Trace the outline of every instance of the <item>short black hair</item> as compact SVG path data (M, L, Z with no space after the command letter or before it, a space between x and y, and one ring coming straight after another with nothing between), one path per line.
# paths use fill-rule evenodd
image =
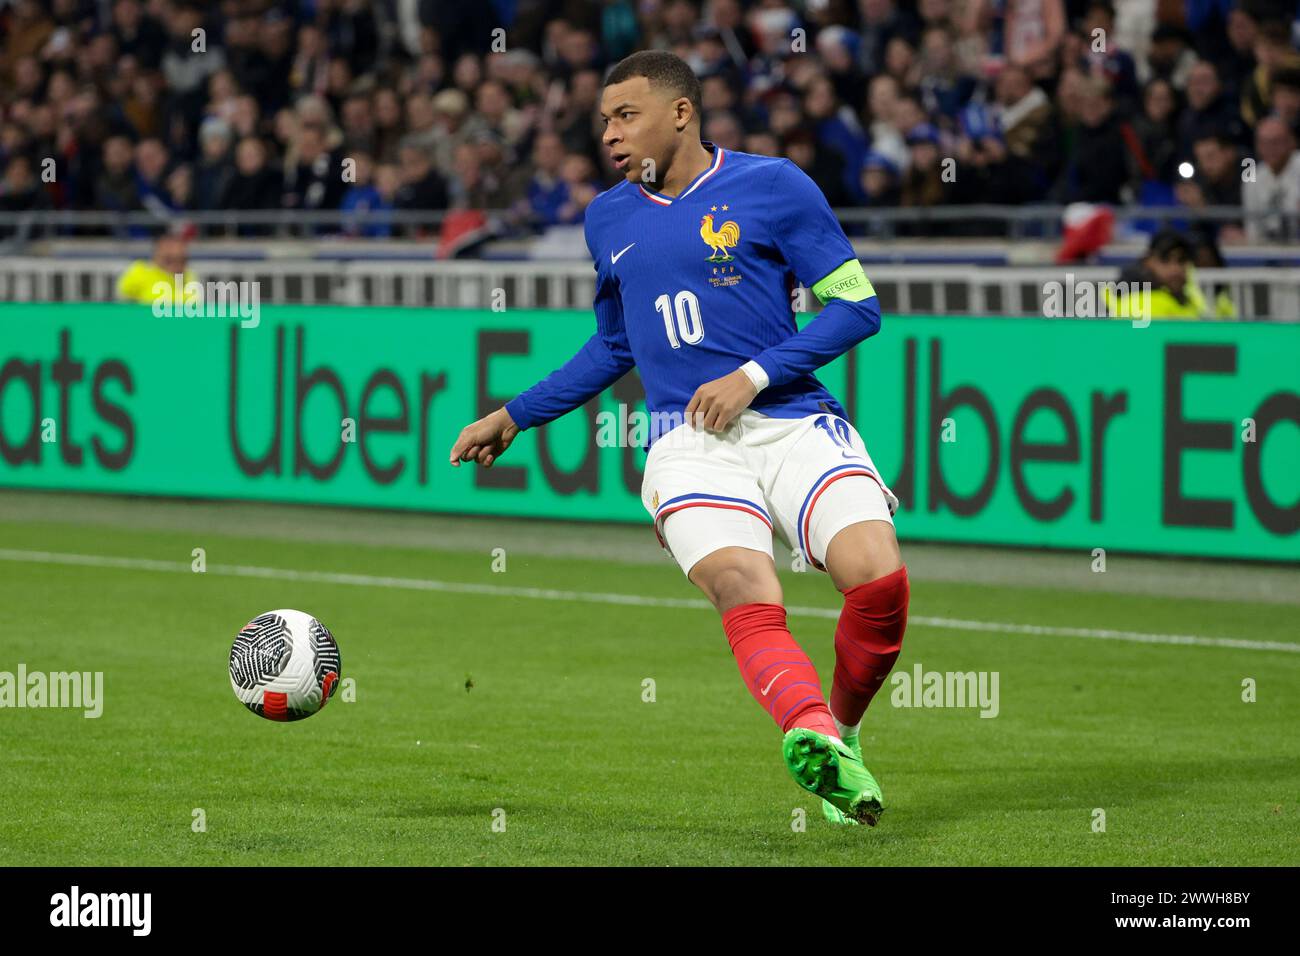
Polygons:
M651 86L666 89L676 97L685 97L689 99L697 116L702 119L702 93L700 80L684 60L671 52L654 50L634 52L618 62L611 70L605 80L605 86L615 85L639 76L646 77Z
M1191 261L1194 250L1192 242L1177 230L1170 228L1165 228L1156 233L1151 241L1146 254L1163 260L1168 258L1176 252L1181 252L1185 260Z

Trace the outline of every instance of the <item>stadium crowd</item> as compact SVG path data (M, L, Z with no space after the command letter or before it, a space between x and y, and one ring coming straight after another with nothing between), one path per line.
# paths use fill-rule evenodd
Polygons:
M703 78L704 138L728 148L788 157L815 178L834 207L929 207L971 203L1125 203L1300 213L1300 64L1296 0L1128 0L1121 4L1083 0L750 0L300 0L228 0L207 5L175 0L0 0L0 210L150 210L173 219L200 210L368 210L377 215L365 223L344 217L338 230L361 235L392 235L385 210L449 211L442 228L513 235L581 221L590 199L617 179L600 144L596 110L606 67L636 48L673 49ZM1247 216L1219 228L1220 242L1281 238L1285 220ZM931 222L913 230L951 230Z

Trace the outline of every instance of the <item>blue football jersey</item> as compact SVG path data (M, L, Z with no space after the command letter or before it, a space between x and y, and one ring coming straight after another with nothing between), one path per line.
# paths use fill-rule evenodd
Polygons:
M679 421L697 388L755 359L770 378L749 407L770 417L795 418L828 411L844 417L843 407L811 371L879 329L878 301L848 303L844 314L817 317L797 340L793 292L799 284L808 289L857 256L817 185L791 161L732 151L707 143L713 163L674 198L654 193L626 180L599 195L587 208L585 236L595 265L597 333L566 366L507 404L507 410L521 429L553 419L602 390L635 365L643 383L652 420L649 442Z

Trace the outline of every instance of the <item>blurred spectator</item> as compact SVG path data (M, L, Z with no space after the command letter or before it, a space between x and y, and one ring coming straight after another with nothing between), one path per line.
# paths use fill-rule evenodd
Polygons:
M528 184L526 197L528 218L535 224L545 227L561 222L560 210L568 201L568 187L561 177L561 169L565 156L562 139L555 133L541 133L536 139L532 153L532 175Z
M1063 0L1004 0L1004 54L1008 63L1025 69L1036 79L1048 79L1056 74L1056 54L1065 36L1067 25Z
M482 190L482 202L471 204L476 208L497 210L510 208L526 195L528 180L528 171L523 165L511 162L513 154L499 135L489 129L476 134L471 142L473 160Z
M705 141L714 143L728 150L739 150L742 144L743 130L739 121L732 113L722 112L711 115L705 123L703 131Z
M976 88L974 77L962 74L958 66L952 36L945 26L926 27L922 37L920 56L917 66L918 87L922 103L928 112L935 115L955 116L970 99Z
M859 0L862 23L860 50L860 61L864 72L868 75L878 74L884 70L886 49L890 41L896 38L914 42L919 34L919 26L913 14L900 10L895 0Z
M902 88L911 89L915 87L919 78L919 72L915 49L912 43L899 35L891 39L886 46L884 64L884 72L896 80Z
M428 101L427 106L417 97L408 102L408 126L410 130L400 145L414 145L429 152L438 171L445 176L452 172L455 150L478 133L489 129L487 121L470 111L470 100L461 90L444 90Z
M1071 162L1067 167L1061 187L1062 202L1118 203L1129 177L1126 156L1126 143L1114 111L1114 105L1110 89L1103 80L1086 80L1079 114L1080 122Z
M1183 162L1179 168L1179 180L1175 187L1175 195L1178 203L1193 212L1186 222L1189 227L1213 238L1215 242L1230 243L1244 241L1245 235L1242 221L1196 216L1195 211L1211 206L1239 205L1242 197L1241 169L1238 165L1239 150L1227 136L1210 133L1195 142L1193 146L1193 162Z
M897 168L901 169L906 166L909 154L903 135L896 123L900 100L898 82L888 75L881 75L871 79L868 89L869 135L872 151L890 159Z
M340 112L342 139L341 147L345 154L351 155L362 152L373 155L376 143L374 120L369 97L362 95L352 95L343 101Z
M589 158L578 154L569 154L565 158L561 168L561 174L567 190L567 200L559 209L559 219L561 223L579 224L584 220L586 208L600 191L600 186L595 177L595 169Z
M848 191L844 185L844 160L838 152L822 146L809 128L801 127L786 136L783 145L783 154L819 184L828 201L833 207L847 204Z
M1165 229L1153 236L1146 254L1120 272L1118 295L1105 288L1104 293L1110 315L1120 318L1148 317L1152 319L1198 319L1212 317L1214 312L1194 280L1193 245L1186 237L1176 231Z
M134 260L119 278L116 289L118 297L126 301L142 304L151 304L159 299L160 293L171 296L173 302L184 301L184 285L195 280L195 276L188 268L186 242L179 237L167 235L160 238L155 242L151 260ZM170 292L163 292L159 287L170 287Z
M203 122L199 133L200 155L193 182L194 209L209 210L218 208L222 197L235 173L232 154L233 131L227 122L217 117L210 117Z
M223 210L248 210L253 211L279 209L281 199L281 178L278 172L269 165L266 145L257 137L247 137L239 141L235 151L235 169L218 201L219 208ZM268 227L246 226L240 229L240 235L265 234L270 231Z
M490 210L482 221L463 218L458 229L477 235L580 222L587 190L619 181L599 146L599 105L605 68L635 47L672 49L686 58L703 80L704 137L730 149L790 155L813 174L834 205L1063 201L1170 203L1177 161L1195 161L1195 177L1177 188L1193 205L1232 193L1194 152L1210 133L1259 151L1279 137L1269 115L1300 136L1300 58L1289 35L1297 8L1277 0L1218 0L1188 4L1094 0L679 0L584 3L442 3L423 0L198 3L193 0L0 0L0 170L19 154L15 183L43 157L54 158L58 176L38 191L58 209L153 210L173 217L192 210L281 209L289 226L297 209L466 207ZM1286 196L1291 154L1282 162L1259 160L1262 186ZM365 155L371 163L370 182L343 183L341 160ZM960 160L954 183L934 176L944 158ZM491 48L497 26L506 31L506 53ZM994 228L968 219L956 231Z
M1196 61L1188 72L1186 90L1187 105L1178 124L1180 158L1191 158L1193 143L1207 133L1220 131L1236 142L1243 142L1245 127L1223 90L1216 67L1207 61Z
M352 157L356 165L356 182L345 191L340 208L346 212L367 214L367 221L362 222L360 215L345 223L344 231L350 236L385 237L392 235L391 219L382 215L394 211L397 190L400 184L397 167L387 164L376 167L370 155L359 153Z
M811 122L818 152L824 155L820 168L829 174L831 161L841 177L834 189L842 204L847 204L858 189L855 172L861 165L868 148L868 141L857 115L846 106L840 106L836 98L834 85L826 78L818 78L809 85L804 105L806 115ZM824 190L828 189L830 181L813 177ZM741 140L738 130L732 148L739 148Z
M25 212L43 212L52 208L52 203L37 176L31 160L26 156L19 154L9 157L4 166L3 177L0 181L0 212L12 213ZM11 238L19 233L19 227L0 226L0 240Z
M512 147L521 141L526 131L526 117L524 113L513 106L509 93L504 85L495 81L488 81L479 87L475 96L475 111L482 119L485 125L507 145Z
M1209 206L1240 206L1242 199L1242 184L1239 148L1227 134L1210 132L1200 137L1193 144L1193 174L1190 179L1184 178L1177 186L1177 197L1182 204L1194 209ZM1241 237L1240 223L1228 223L1218 234L1219 241L1232 243Z
M34 63L34 57L45 47L55 30L55 24L35 0L16 0L12 6L11 17L3 49L3 64L13 64L15 69L24 61ZM20 92L29 92L29 83L19 82ZM1 64L0 74L12 79Z
M1254 39L1253 50L1256 67L1242 88L1240 110L1242 120L1252 128L1268 111L1274 74L1282 71L1300 68L1300 55L1291 42L1291 25L1281 19L1261 23Z
M1182 28L1167 24L1162 24L1153 32L1145 68L1139 71L1139 80L1144 83L1154 78L1166 79L1175 90L1182 91L1185 87L1188 74L1196 58L1188 43L1188 35Z
M297 39L297 53L293 60L289 76L289 83L295 93L312 93L323 96L328 86L329 57L324 34L316 24L308 23L299 28Z
M373 154L380 163L392 163L396 161L399 143L404 131L402 109L397 93L391 88L384 87L375 91L371 101L371 111L373 118Z
M1091 75L1106 80L1117 98L1127 104L1134 104L1138 98L1139 90L1136 66L1133 57L1117 41L1114 5L1106 0L1093 0L1088 5L1079 36L1082 47L1082 57L1085 70Z
M1253 241L1295 241L1300 235L1300 157L1293 133L1279 117L1267 117L1259 122L1255 131L1255 158L1254 180L1242 184L1243 204L1247 212L1258 214L1269 212L1274 214L1265 218L1247 217L1246 234Z
M93 198L96 208L109 211L131 211L141 208L139 190L132 163L133 153L130 141L126 136L115 135L104 141L102 152L102 170L95 182Z
M862 191L868 206L886 207L898 205L900 196L898 180L899 168L888 156L872 151L867 154L860 173Z
M1228 12L1225 30L1228 48L1220 62L1221 74L1226 86L1235 90L1244 89L1255 66L1254 45L1258 30L1258 22L1250 11L1237 4Z
M998 75L995 88L997 128L1015 168L1014 175L1022 180L1022 198L1026 200L1041 199L1047 194L1059 168L1059 143L1057 123L1052 103L1042 89L1032 84L1028 72L1019 67L1009 66Z
M156 138L164 135L163 122L163 112L159 89L159 79L156 73L144 73L134 76L129 83L129 90L120 101L120 107L124 117L135 136Z
M744 145L744 151L759 155L774 157L780 156L780 142L771 132L762 130L746 134Z
M193 183L193 168L188 164L183 163L173 167L167 175L164 185L164 190L159 194L159 198L166 211L174 214L194 209Z
M160 66L167 41L166 33L158 21L144 12L142 4L136 0L114 0L112 7L112 25L110 33L114 41L119 56L131 57L147 70L155 70Z
M135 147L135 166L136 186L141 205L155 211L165 211L167 204L165 180L169 169L170 158L166 147L158 139L144 139Z
M905 207L934 207L947 204L953 191L951 181L946 181L941 167L940 138L939 131L929 124L923 124L912 129L907 135L907 144L909 148L909 164L902 178L900 197L900 204ZM942 234L947 231L942 224L923 222L913 225L909 224L901 230L905 235L929 235Z
M1129 143L1130 179L1133 195L1145 204L1168 204L1172 199L1172 188L1176 175L1178 152L1174 125L1177 114L1177 101L1175 92L1167 80L1157 78L1150 80L1143 91L1141 112L1132 122L1132 136Z
M346 68L349 75L365 73L372 69L376 61L380 42L373 4L366 0L334 0L334 2L319 4L325 16L323 28L326 44L331 54Z
M327 131L319 123L311 122L302 125L298 131L293 149L285 162L282 192L282 204L286 209L325 210L338 208L344 187L340 158L329 149Z
M445 210L449 204L447 186L444 180L433 167L428 155L424 150L414 146L404 146L399 150L401 184L395 196L395 207L400 210ZM465 162L471 163L470 156L477 153L468 143L461 145L471 153L466 155Z
M168 15L166 23L169 33L168 40L161 62L161 68L177 118L188 128L196 131L203 110L209 77L225 68L224 49L219 44L216 30L209 36L204 24L204 13L197 3L173 2L167 5ZM204 48L201 55L195 55L196 37L201 38Z

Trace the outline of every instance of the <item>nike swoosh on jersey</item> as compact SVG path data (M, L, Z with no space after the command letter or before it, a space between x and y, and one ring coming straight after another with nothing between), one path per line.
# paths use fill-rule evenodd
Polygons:
M616 264L621 257L637 243L633 242L615 255L611 250L611 265Z

